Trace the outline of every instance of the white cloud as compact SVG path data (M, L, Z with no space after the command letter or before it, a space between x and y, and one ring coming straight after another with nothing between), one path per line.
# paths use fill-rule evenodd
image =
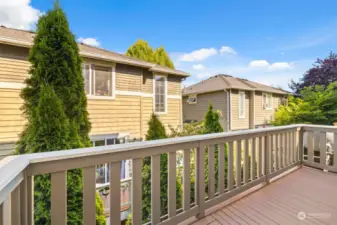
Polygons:
M236 55L237 53L234 49L228 46L222 46L219 51L222 55L226 53L227 53L231 54Z
M205 66L202 64L197 64L192 66L193 68L193 69L197 70L201 70L205 69Z
M197 78L203 80L201 79L206 79L212 76L212 73L208 72L204 72L204 73L197 74L196 76Z
M268 61L264 60L254 60L249 63L249 67L253 68L257 68L261 69L261 68L270 70L271 71L276 71L283 70L292 69L294 65L293 63L283 62L277 62L270 64Z
M30 5L31 1L29 0L0 0L0 24L8 27L22 29L32 29L33 26L37 21L41 13L39 10L34 8Z
M180 61L191 62L196 61L200 61L205 60L205 59L217 54L217 50L214 48L201 48L203 49L196 50L190 53L186 53L182 55L179 59Z
M100 43L97 39L93 38L84 38L80 37L79 39L78 37L78 42L93 46L97 47L100 46Z
M268 67L269 65L269 63L265 60L254 60L249 63L249 67L257 68L261 68Z
M271 64L268 69L273 71L278 70L282 70L289 69L293 68L293 64L292 63L284 62L277 62L272 64Z

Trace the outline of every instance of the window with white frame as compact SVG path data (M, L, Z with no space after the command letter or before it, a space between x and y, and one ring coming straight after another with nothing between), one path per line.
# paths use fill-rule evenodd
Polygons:
M85 87L85 91L88 96L114 97L114 76L113 69L115 68L101 66L90 64L85 64L83 67L83 71L82 71L84 79Z
M272 109L272 95L267 93L263 93L262 95L262 99L263 109L268 110Z
M167 77L165 76L156 75L154 81L154 94L155 92L154 101L154 108L156 113L166 113L167 93Z
M110 168L109 164L101 164L96 166L96 183L99 184L105 184L110 182L109 172ZM93 146L94 147L110 145L118 144L122 144L126 142L126 137L122 138L112 137L104 137L100 138L94 138L91 142ZM122 161L121 162L121 172L120 176L122 180L123 179L127 177L129 177L129 173L130 173L127 168L129 168L130 160L124 160Z
M245 93L244 91L240 91L239 94L239 102L238 106L240 107L238 107L239 113L238 111L239 117L240 118L245 118Z
M188 95L187 103L192 104L197 104L197 96L195 95L190 95L189 97Z

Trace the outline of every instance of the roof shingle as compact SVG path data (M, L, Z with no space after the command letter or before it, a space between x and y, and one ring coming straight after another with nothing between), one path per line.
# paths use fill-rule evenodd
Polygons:
M289 94L289 92L270 86L265 85L255 82L240 78L233 77L229 75L220 74L214 76L195 84L190 86L183 89L183 95L196 94L219 91L226 89L236 89L252 91L254 90L267 92L279 94Z

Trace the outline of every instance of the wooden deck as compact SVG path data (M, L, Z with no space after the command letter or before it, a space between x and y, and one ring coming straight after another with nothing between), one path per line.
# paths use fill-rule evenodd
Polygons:
M311 168L303 167L290 174L254 192L239 200L216 211L204 218L194 223L194 225L247 224L283 224L287 225L294 224L313 224L318 225L337 224L337 174L327 173ZM303 216L301 221L300 216Z

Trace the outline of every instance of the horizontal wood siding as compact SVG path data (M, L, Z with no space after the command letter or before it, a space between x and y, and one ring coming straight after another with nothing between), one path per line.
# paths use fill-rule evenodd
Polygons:
M0 160L9 155L12 155L14 153L15 149L15 142L10 142L6 143L0 143Z
M147 93L153 93L153 73L150 71L143 69L143 75L142 88L142 92Z
M148 130L148 122L150 119L151 115L153 111L153 98L151 97L143 97L142 101L142 109L143 117L142 115L143 120L141 121L142 123L142 127L144 137L145 136Z
M117 94L115 99L111 100L103 99L88 99L88 106L89 116L92 126L91 135L104 134L129 133L131 138L138 138L144 136L148 129L148 122L153 111L153 98L134 95L121 95ZM14 142L18 140L19 134L23 131L26 121L22 114L21 108L23 101L19 95L21 90L15 89L0 89L0 143ZM84 58L84 63L109 67L116 66L116 91L125 91L147 93L153 93L153 73L145 69L125 65L117 64L113 62L103 61L94 59ZM0 82L5 82L22 83L27 77L30 64L27 60L28 53L28 49L14 47L10 47L1 48L4 46L0 44ZM181 123L181 108L179 99L168 99L168 114L159 116L167 129L169 124L176 128ZM168 75L168 95L180 95L181 87L181 78L177 76Z
M233 90L232 88L231 93L231 99L232 103L231 104L232 108L231 113L232 111L232 125L231 129L234 130L249 129L249 104L250 92L246 91L245 92L245 118L239 118L239 90Z
M141 76L142 70L143 69L132 66L117 64L116 69L116 90L140 92L141 90Z
M274 115L276 111L281 103L281 98L284 96L275 94L272 95L273 98L272 103L272 109L263 109L262 98L262 92L257 92L256 90L255 95L255 103L256 101L255 108L255 125L260 125L267 124L271 121L270 120L274 119Z
M212 105L215 110L219 110L220 114L221 114L220 119L221 124L225 129L226 113L227 101L226 92L222 91L217 91L219 92L207 93L197 95L197 104L191 104L187 103L187 101L188 97L186 95L183 99L183 121L190 120L202 121L204 118L209 106L209 104L213 104Z
M171 95L181 95L181 77L177 76L169 75L167 80L168 90L168 94Z
M176 129L177 127L181 125L181 117L180 100L178 99L168 99L168 113L159 115L158 116L165 128L167 133L169 133L169 125ZM142 123L143 131L144 136L145 136L148 130L148 123L150 119L151 115L153 111L153 98L147 97L149 98L143 98L143 119Z
M88 99L88 105L89 117L92 123L91 135L97 134L121 133L130 133L130 137L140 137L140 97L136 96L123 96L117 95L115 100L108 101L106 100L94 100Z
M0 142L7 142L16 141L18 138L18 136L23 129L26 122L25 118L23 117L22 112L19 108L22 106L23 102L19 95L21 90L13 89L0 89Z
M169 131L168 126L170 125L174 128L176 129L179 125L180 128L181 123L180 118L181 120L180 112L181 114L180 101L182 100L178 99L168 99L168 110L167 114L163 114L159 115L160 120L161 120L165 127L167 132L169 133Z

